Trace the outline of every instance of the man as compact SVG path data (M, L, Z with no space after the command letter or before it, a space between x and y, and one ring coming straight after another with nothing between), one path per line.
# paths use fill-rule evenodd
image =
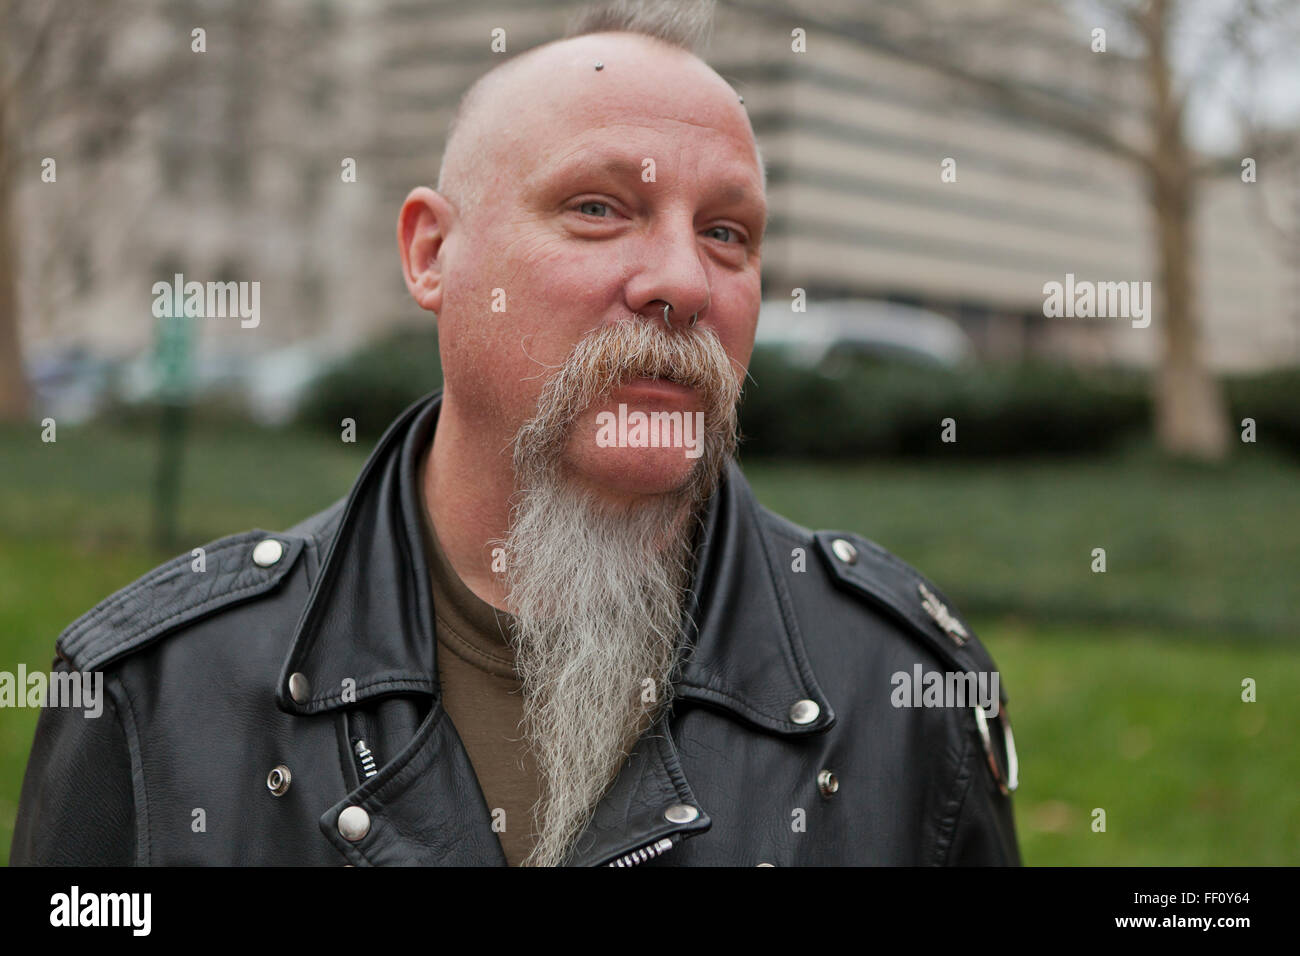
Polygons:
M280 535L254 531L209 545L202 575L181 557L104 602L60 637L58 668L105 672L109 706L97 722L56 708L43 712L23 792L12 861L98 863L737 865L1019 863L1009 797L1017 772L1001 695L955 705L918 687L923 672L988 681L993 663L934 587L872 543L850 534L808 532L758 506L734 461L737 401L754 340L766 211L764 175L747 115L735 91L689 50L707 21L623 3L590 16L568 39L540 47L488 73L464 98L446 149L438 190L414 189L399 214L398 239L406 284L418 305L437 314L445 388L409 409L384 435L347 500Z

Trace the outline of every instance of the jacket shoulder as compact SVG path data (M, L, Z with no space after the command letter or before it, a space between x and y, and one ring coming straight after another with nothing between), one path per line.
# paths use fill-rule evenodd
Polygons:
M989 673L997 669L992 657L950 599L931 581L914 568L873 541L855 533L839 531L818 531L814 535L818 554L838 587L855 595L881 612L893 618L922 640L929 649L956 670Z
M959 613L952 602L939 588L916 569L871 540L857 533L835 530L810 531L766 509L761 509L768 532L808 548L815 553L832 586L892 620L954 670L991 673L997 667L971 626Z
M57 655L78 671L97 670L195 621L233 605L258 598L276 590L310 542L311 534L253 530L218 539L166 562L110 596L68 626L56 641Z

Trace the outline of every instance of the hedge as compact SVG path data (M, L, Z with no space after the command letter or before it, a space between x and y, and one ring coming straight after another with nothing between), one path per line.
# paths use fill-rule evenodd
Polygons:
M753 354L740 414L743 453L748 456L826 459L949 457L1065 456L1101 454L1150 435L1152 416L1150 378L1143 372L1118 369L1084 369L1057 364L973 365L959 368L875 360L840 362L834 375L792 363L779 351L759 346ZM383 428L413 401L442 383L436 337L430 331L409 331L375 342L334 366L315 383L301 409L298 421L336 433L343 417ZM1224 383L1235 433L1244 417L1255 418L1259 441L1300 456L1300 369L1227 379ZM955 419L956 442L942 442L942 420Z

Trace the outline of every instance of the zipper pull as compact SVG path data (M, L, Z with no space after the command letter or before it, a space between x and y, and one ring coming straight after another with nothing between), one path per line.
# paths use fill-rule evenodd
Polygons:
M377 767L373 755L363 739L359 739L354 742L354 751L359 761L359 765L364 779L374 776L377 772Z
M629 867L638 865L663 854L674 846L673 840L666 836L651 844L625 854L607 864L608 867Z

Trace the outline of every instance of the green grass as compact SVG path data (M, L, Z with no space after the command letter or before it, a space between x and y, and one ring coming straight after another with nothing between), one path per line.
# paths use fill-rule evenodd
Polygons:
M1263 864L1300 862L1300 754L1288 738L1300 718L1300 649L1296 648L1294 581L1300 559L1300 468L1244 457L1224 468L1178 468L1138 454L1119 460L1046 463L799 465L746 462L745 469L763 503L805 525L862 532L925 571L970 615L1004 675L1021 758L1022 784L1015 804L1024 858L1031 864ZM196 431L186 452L176 548L162 552L149 545L156 436L146 431L60 428L57 444L41 444L38 429L0 431L0 669L49 668L57 633L94 603L170 556L217 537L254 527L284 528L345 495L379 433L359 435L356 446L312 435L246 430ZM0 858L5 861L36 712L20 709L0 712ZM1107 548L1107 574L1089 571L1093 547ZM1257 703L1240 702L1243 677L1257 680ZM1091 831L1092 811L1099 806L1108 814L1105 834Z
M1300 560L1300 468L1280 461L1252 459L1253 451L1223 468L1179 466L1138 454L1121 459L945 465L870 464L853 466L750 464L745 469L761 501L805 526L854 531L869 537L923 571L967 613L1019 614L1040 622L1114 623L1164 629L1185 637L1252 636L1295 642L1297 606L1295 580ZM1093 548L1106 549L1106 573L1092 572Z
M1027 627L981 619L976 622L1002 673L1020 761L1021 785L1015 797L1018 833L1026 863L1062 865L1293 865L1300 861L1300 750L1294 745L1294 729L1300 721L1300 655L1283 648L1229 642L1178 644L1130 629L1109 633L1080 629ZM1242 702L1242 678L1256 680L1256 703ZM1105 833L1091 829L1096 807L1105 810Z
M100 427L60 428L57 443L41 444L37 430L0 430L0 533L18 540L68 538L90 547L139 544L150 540L155 471L158 455L156 434L147 430L117 430ZM353 445L307 433L237 428L196 432L188 442L181 471L178 550L251 527L284 528L326 506L347 491L380 433L360 433Z

